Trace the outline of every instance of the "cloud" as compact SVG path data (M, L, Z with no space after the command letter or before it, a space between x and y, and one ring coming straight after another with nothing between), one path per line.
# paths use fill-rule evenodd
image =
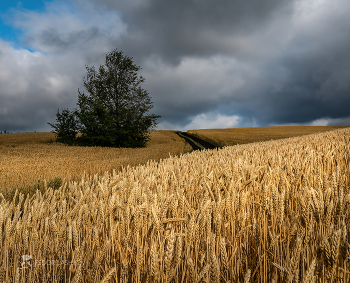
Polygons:
M327 1L297 1L295 14L292 23L292 28L294 35L281 55L269 61L266 66L267 74L266 80L271 82L266 91L270 89L272 93L264 95L272 100L271 107L267 106L269 110L261 117L270 120L285 122L291 121L299 123L308 122L325 117L332 119L339 118L344 118L350 115L348 106L350 102L350 82L345 78L350 76L350 56L346 50L350 47L350 38L346 35L350 30L350 23L347 19L347 15L350 11L350 2L337 0L333 2Z
M36 12L25 10L14 10L12 24L23 31L23 36L22 40L32 52L24 48L17 49L6 42L0 40L0 64L7 67L0 69L0 82L2 87L0 91L0 129L16 131L47 131L51 129L46 122L54 122L56 113L58 108L72 108L76 106L78 88L83 88L83 78L86 74L85 65L88 64L92 65L102 63L105 53L112 50L114 40L123 33L125 27L121 22L119 16L114 13L108 13L93 15L93 5L86 5L83 16L79 11L71 11L70 6L66 6L61 3L54 2L47 4L45 12Z
M231 99L237 91L237 100L244 99L239 96L239 91L245 87L246 83L245 79L249 76L253 76L255 72L249 65L242 64L234 59L221 56L215 56L207 58L184 58L178 66L174 67L167 64L155 58L151 58L145 62L145 70L143 74L146 78L145 87L153 97L156 111L170 121L176 122L181 113L185 119L190 113L193 116L214 108L226 100Z
M273 52L272 43L282 41L288 33L282 31L292 14L292 1L286 0L257 1L227 0L210 1L206 0L170 1L153 0L143 1L131 1L125 2L106 0L99 1L92 0L96 3L102 3L107 7L121 12L123 21L127 24L128 32L120 43L121 48L129 50L140 58L146 58L152 54L158 55L165 63L179 64L182 57L194 56L206 57L221 54L245 57L247 59L251 56L263 56L265 52ZM265 44L266 39L270 44Z
M349 126L350 124L350 117L348 117L344 118L334 119L324 118L316 120L311 123L312 126Z
M190 118L190 122L184 125L179 123L175 123L163 122L159 123L158 129L163 130L169 129L174 130L179 130L183 131L199 129L204 129L227 128L250 127L256 127L258 126L257 122L253 119L243 119L242 117L235 115L222 115L216 111L207 113L203 113Z
M238 126L239 124L239 120L240 120L239 116L230 116L222 115L218 114L215 116L205 114L201 114L194 117L190 124L186 125L187 130L188 129L201 129L228 128L233 128Z
M66 1L47 2L45 12L39 12L24 10L18 10L13 12L13 25L17 28L23 30L25 35L22 41L32 48L51 54L57 54L77 52L86 53L105 53L109 51L115 40L125 33L126 27L120 18L120 14L114 11L109 11L99 6L91 4L87 1L84 6L77 7Z
M225 128L233 128L239 126L241 118L238 116L229 116L218 114L208 113L210 114L200 114L192 118L190 123L184 126L177 124L173 129L174 125L166 122L163 122L158 125L158 129L162 130L169 129L185 131L192 129L202 129Z
M223 105L230 109L224 114L241 116L247 119L255 118L259 125L268 125L272 123L309 123L323 117L337 118L349 116L349 82L350 58L347 51L350 47L350 39L347 35L350 28L350 22L347 18L350 11L350 3L344 0L328 1L301 0L290 1L192 1L167 3L163 1L152 0L146 1L131 1L123 5L114 1L105 0L101 2L111 9L119 10L129 32L122 36L119 46L133 54L143 65L146 84L155 100L156 109L170 122L181 121L183 126L192 117L214 110Z
M69 62L56 62L40 52L31 52L25 49L13 49L7 42L0 41L0 47L1 53L0 60L0 64L7 67L0 69L0 83L2 87L0 91L1 106L0 107L0 128L14 131L35 130L42 127L46 124L48 117L52 118L57 110L58 107L67 105L72 106L71 99L72 99L71 92L79 83L80 78L64 72ZM73 65L68 67L74 72Z
M74 108L77 100L77 88L83 89L83 78L86 74L85 65L98 65L103 63L106 53L116 48L133 57L136 64L142 67L141 74L146 80L143 86L150 94L155 105L151 112L163 116L159 121L159 128L184 129L188 127L266 126L277 124L349 124L350 110L350 52L350 22L347 17L350 12L350 2L346 0L274 0L266 1L220 0L216 1L202 0L175 1L145 0L116 1L108 0L66 0L47 3L44 11L14 10L7 20L12 25L22 31L22 48L15 48L6 42L0 40L0 63L3 67L0 71L0 128L26 131L39 129L50 130L46 123L54 121L57 108Z

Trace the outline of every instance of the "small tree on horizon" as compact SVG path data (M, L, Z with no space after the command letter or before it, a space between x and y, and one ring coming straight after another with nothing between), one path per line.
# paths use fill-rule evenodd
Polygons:
M73 116L76 118L74 126L72 123L70 130L66 129L68 133L80 131L81 136L77 138L70 136L73 142L78 144L92 146L127 147L145 147L146 143L149 139L149 131L153 129L157 125L156 120L162 116L151 114L145 115L153 106L147 91L140 86L146 80L141 76L137 76L137 72L142 68L134 64L131 57L124 56L122 52L116 49L111 52L107 53L105 63L96 70L94 66L90 67L86 65L87 76L84 80L84 85L88 93L81 92L78 88L78 96L77 109L71 113L64 113L71 122ZM60 127L50 124L57 131ZM58 111L57 118L62 116ZM60 122L56 120L60 123L66 123L66 120Z
M61 114L58 108L56 115L56 122L58 123L54 124L48 123L48 124L55 129L52 132L56 133L57 141L58 142L66 143L67 144L72 145L76 136L78 132L78 124L75 116L73 112L71 112L67 109L63 109Z

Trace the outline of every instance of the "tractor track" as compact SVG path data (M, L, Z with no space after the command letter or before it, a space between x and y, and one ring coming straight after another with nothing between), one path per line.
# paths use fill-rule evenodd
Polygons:
M182 138L183 138L192 146L193 150L197 150L214 149L219 148L215 146L206 141L203 140L195 136L191 135L186 132L178 132L177 134Z

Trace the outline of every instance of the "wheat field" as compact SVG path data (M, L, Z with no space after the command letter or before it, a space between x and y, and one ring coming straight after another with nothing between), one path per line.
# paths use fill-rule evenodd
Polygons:
M190 130L186 133L192 134L218 147L229 146L239 144L245 144L255 142L267 141L299 136L318 133L333 130L340 128L346 128L343 126L276 126L272 127L261 127L239 128L217 129Z
M44 195L39 192L29 199L17 193L12 202L5 201L0 194L0 282L183 282L270 282L350 282L349 246L350 163L350 128L323 133L272 141L227 147L217 150L196 151L179 157L173 156L159 162L150 161L145 165L125 168L121 171L99 175L84 175L79 182L66 183L57 190L48 189Z
M0 190L6 197L13 194L14 189L18 188L23 190L29 186L40 185L46 180L64 179L68 181L80 180L84 172L88 174L102 174L106 171L120 170L128 165L133 166L147 163L148 159L158 161L166 158L170 155L178 155L192 150L191 146L172 131L151 131L149 141L146 148L110 148L69 146L55 142L55 135L52 133L28 133L0 134Z

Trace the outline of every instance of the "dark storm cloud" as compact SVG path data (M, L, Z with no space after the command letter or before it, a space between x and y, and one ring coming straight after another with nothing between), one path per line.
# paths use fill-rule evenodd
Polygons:
M121 11L123 21L128 25L128 32L118 43L121 48L129 51L136 56L147 57L152 54L159 56L166 62L175 64L179 63L182 57L187 56L203 57L219 54L229 54L237 56L245 56L247 49L244 40L258 32L261 27L268 24L278 14L283 17L290 17L292 13L291 5L293 1L287 0L252 1L240 0L220 0L216 1L208 0L164 1L158 0L142 1L123 1L129 4L108 0L101 1L93 0L97 3L102 3L111 8Z
M0 129L4 127L21 130L38 129L50 130L45 123L54 121L57 108L74 108L77 98L77 89L82 88L82 80L86 73L84 65L102 65L106 53L117 48L133 58L136 64L142 67L140 73L146 80L144 87L150 94L155 107L150 112L162 115L158 129L184 129L274 125L281 124L345 125L350 123L350 52L350 22L348 18L350 11L350 2L346 0L332 0L315 1L309 0L223 1L196 0L180 1L144 0L114 1L109 0L71 0L52 2L44 13L21 11L14 15L14 25L23 30L24 35L23 42L36 53L11 48L8 44L0 41L0 64L7 67L0 71Z
M71 66L62 60L61 62L53 61L42 54L38 53L32 53L23 49L14 51L11 46L4 42L0 41L0 48L3 54L0 58L0 64L7 67L0 70L0 131L22 131L47 130L46 123L50 119L54 120L55 113L59 107L70 107L74 105L71 102L71 94L70 89L74 88L79 82L76 77L64 73L63 70L68 67L74 70L74 66Z
M345 118L350 116L350 71L350 56L348 51L350 47L350 39L345 31L350 31L350 21L333 19L328 29L311 40L311 34L298 34L291 40L281 56L270 61L263 66L266 71L264 80L268 84L258 83L258 85L264 86L262 93L258 96L260 104L264 110L259 113L259 107L255 108L262 122L275 123L300 123L309 122L324 117L331 119Z
M247 117L254 117L261 125L293 123L309 123L323 117L329 119L345 118L349 116L350 89L348 81L350 64L348 51L350 46L349 37L350 24L345 11L349 11L349 4L345 1L338 1L333 5L326 1L318 4L314 1L174 1L170 3L165 1L130 1L130 6L121 5L117 2L105 0L104 4L111 8L118 9L122 12L122 18L128 26L128 33L117 43L120 48L129 52L142 63L153 55L166 64L172 65L175 70L185 57L210 60L211 56L220 55L235 58L257 75L242 71L230 73L234 76L240 76L245 84L238 88L228 88L225 94L215 92L215 88L200 87L206 83L200 74L192 81L184 79L179 83L176 70L163 80L162 70L156 75L157 81L149 86L155 94L156 108L169 122L188 122L189 117L216 110L221 105L232 103L233 113ZM216 88L230 82L224 80L216 83ZM195 85L191 92L188 88L191 83ZM147 68L144 74L147 79Z
M79 45L79 49L82 42L89 43L92 39L95 40L102 36L101 31L96 27L92 27L85 30L69 33L65 38L59 33L57 29L49 28L43 31L39 39L41 44L46 46L50 46L54 47L58 49L65 50L72 48L76 45Z

